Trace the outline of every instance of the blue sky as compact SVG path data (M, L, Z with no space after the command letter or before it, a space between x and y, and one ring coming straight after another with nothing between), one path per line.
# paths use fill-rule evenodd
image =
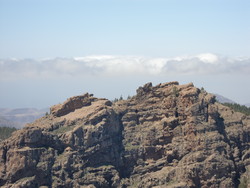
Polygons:
M181 0L107 0L103 1L89 0L0 0L0 85L1 89L0 100L0 107L46 107L62 101L66 98L87 91L94 92L97 96L111 98L133 94L135 89L140 85L150 81L156 83L178 80L182 83L192 82L199 87L205 87L209 91L219 93L242 103L250 102L250 89L247 87L250 73L249 67L250 61L250 0L244 0ZM81 61L81 66L76 65L74 57L81 57L85 60L92 56L91 64ZM126 74L121 77L120 72L124 67ZM75 68L84 69L82 76ZM47 67L42 66L45 59L50 59L45 63ZM99 71L101 61L102 67L104 72ZM175 63L179 57L181 63ZM138 70L140 74L135 73L134 69ZM98 76L92 73L98 71ZM163 58L164 63L158 59ZM107 55L111 57L107 59Z
M250 1L246 0L206 0L202 1L198 0L112 0L99 1L95 0L75 0L71 1L67 0L0 0L0 57L4 58L9 57L24 58L65 57L69 57L99 54L126 55L169 56L177 55L202 53L207 52L233 56L248 56L250 47L250 26L249 22L250 14Z

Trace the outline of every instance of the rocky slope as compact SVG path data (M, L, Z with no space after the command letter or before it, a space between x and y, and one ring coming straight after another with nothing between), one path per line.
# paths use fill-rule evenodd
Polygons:
M227 107L215 102L215 97L203 90L196 88L192 84L180 85L175 81L154 86L150 83L138 88L136 95L128 100L123 100L113 103L106 99L96 98L89 94L70 98L64 103L51 107L51 113L20 130L15 132L10 138L0 143L0 187L75 187L138 187L143 188L148 187L228 187L247 186L250 175L250 150L249 145L250 117L233 111Z

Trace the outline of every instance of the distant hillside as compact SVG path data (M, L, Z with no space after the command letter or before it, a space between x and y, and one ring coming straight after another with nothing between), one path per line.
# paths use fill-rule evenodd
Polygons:
M235 103L236 103L236 102L230 99L218 94L213 94L216 96L216 100L221 103L233 103L231 104Z
M214 94L216 98L216 99L218 102L230 107L231 108L235 111L236 111L249 115L250 107L250 103L244 104L243 105L239 104L236 102L230 99L218 94Z
M245 104L245 106L250 107L250 103L246 103L248 104Z
M6 118L2 117L0 117L0 127L20 127L21 125L19 123L8 120Z
M48 109L43 109L27 108L20 108L14 109L4 108L0 108L0 127L6 126L9 127L13 127L20 128L24 126L25 124L30 123L39 118L45 115L45 113L49 111Z
M0 141L5 139L11 136L12 132L16 131L16 128L12 127L13 128L7 127L0 127Z

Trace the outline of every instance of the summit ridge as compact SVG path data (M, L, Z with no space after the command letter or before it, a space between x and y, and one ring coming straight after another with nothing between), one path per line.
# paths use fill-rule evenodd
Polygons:
M138 88L135 95L129 99L112 102L106 99L95 97L88 93L70 98L63 103L51 107L49 114L17 131L8 139L0 142L0 187L7 187L119 187L123 188L128 187L169 187L173 188L200 187L236 187L240 185L250 185L250 150L249 146L250 124L250 117L232 110L216 101L214 95L208 93L203 89L196 88L192 83L181 85L177 81L158 84L154 87L151 82Z

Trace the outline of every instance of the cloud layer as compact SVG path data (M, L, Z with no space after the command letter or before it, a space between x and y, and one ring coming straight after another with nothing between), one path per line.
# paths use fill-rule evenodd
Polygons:
M196 75L197 74L250 74L250 58L232 58L224 57L208 53L206 54L201 54L193 56L187 56L167 58L152 58L128 56L90 56L71 58L61 58L37 60L31 59L0 59L0 80L7 80L23 78L49 78L61 76L81 76L92 75L96 76L101 75L107 76L136 75L149 75L182 74Z

